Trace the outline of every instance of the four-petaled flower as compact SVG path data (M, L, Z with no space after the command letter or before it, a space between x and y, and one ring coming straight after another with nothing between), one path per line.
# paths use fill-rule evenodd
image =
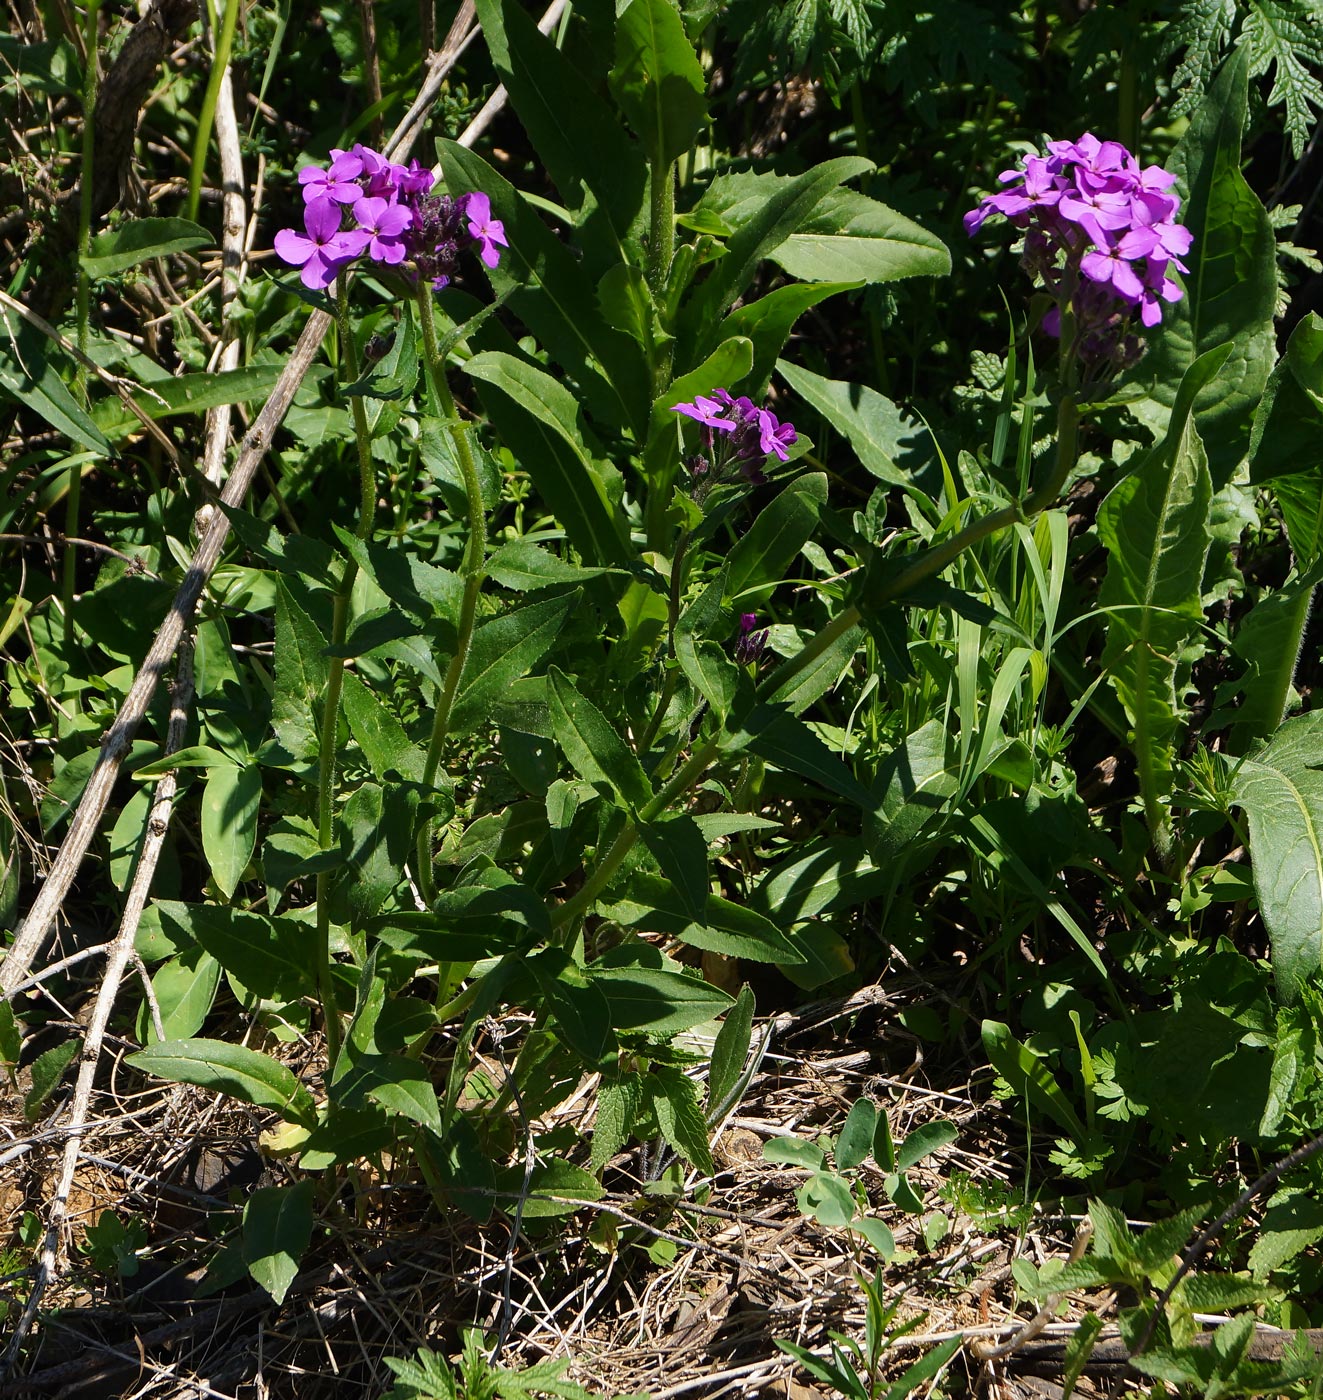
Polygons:
M357 155L335 149L332 162L328 169L312 166L305 167L298 173L305 203L326 198L345 204L353 203L363 194L358 181L364 170L363 160Z
M360 227L370 237L365 249L371 259L393 265L402 262L407 254L400 235L410 227L412 218L409 210L402 205L390 205L384 198L362 197L353 204L353 214Z
M341 231L341 208L334 199L316 199L305 206L305 237L288 228L276 234L275 245L277 253L285 262L302 268L301 281L311 289L324 289L333 281L341 267L361 253L369 238L368 234L358 230Z
M481 192L473 192L463 197L464 212L468 220L468 233L479 243L479 254L484 264L489 268L495 268L499 261L498 247L509 247L502 221L492 217L489 197Z
M674 405L671 411L690 417L703 425L725 432L733 431L736 425L733 420L720 416L723 411L723 405L714 399L697 394L693 402L685 402Z

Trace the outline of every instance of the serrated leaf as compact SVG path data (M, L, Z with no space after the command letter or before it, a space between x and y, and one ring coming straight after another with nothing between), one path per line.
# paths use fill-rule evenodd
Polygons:
M648 153L655 178L671 178L670 165L691 146L706 115L706 81L672 0L633 0L616 19L616 62L610 76L611 91Z
M192 905L174 901L157 901L156 906L164 927L175 930L175 935L185 946L194 941L210 953L246 987L262 998L291 1001L315 991L314 934L308 925L286 918L275 918L235 908L213 905Z
M570 763L583 779L595 786L607 788L623 806L634 809L646 806L653 796L652 788L638 760L599 709L580 692L563 672L553 666L548 673L548 695L556 738Z
M591 1151L591 1161L594 1172L600 1173L606 1164L623 1147L631 1132L642 1100L642 1082L640 1074L627 1072L618 1077L604 1078L598 1092Z
M382 700L350 670L343 674L342 703L347 722L375 777L384 782L392 772L412 781L421 781L425 761L423 753L408 737L400 723Z
M705 1174L711 1175L715 1170L711 1155L706 1123L700 1107L694 1083L678 1069L672 1066L654 1065L644 1080L662 1137L688 1161Z
M604 992L610 1005L613 1028L620 1032L643 1031L654 1036L670 1036L716 1018L732 1004L732 998L700 979L680 972L672 961L646 945L627 944L605 954L586 967L587 976Z
M327 674L327 664L322 654L327 643L318 628L280 580L277 585L275 637L275 691L272 702L272 725L280 744L296 758L308 762L316 760L319 746L315 717Z

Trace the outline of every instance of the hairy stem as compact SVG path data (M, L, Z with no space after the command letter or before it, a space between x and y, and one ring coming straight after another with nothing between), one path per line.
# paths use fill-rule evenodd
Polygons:
M651 163L650 194L650 222L646 274L649 286L658 305L662 304L674 252L674 167L658 154Z
M486 520L479 475L465 424L459 420L439 350L430 288L424 283L419 286L417 297L430 381L452 437L466 497L468 535L462 566L464 584L455 653L449 663L438 698L424 770L423 786L430 789L435 782L458 686L470 649L476 618L478 599L485 576ZM432 826L430 818L425 818L418 837L417 878L425 901L430 903L433 893L431 850Z
M332 846L338 724L345 661L341 656L330 657L320 732L318 786L318 838L321 851ZM329 871L321 871L316 880L316 925L319 990L326 1032L328 1065L333 1065L339 1051L341 1037L331 964L329 940ZM359 465L360 504L355 536L364 542L370 537L374 523L376 495L369 429L362 397L357 395L350 398ZM336 311L343 383L351 383L358 378L357 356L349 317L346 276L342 271L337 282ZM331 642L332 650L341 648L347 634L351 598L358 567L353 558L347 560L334 603Z

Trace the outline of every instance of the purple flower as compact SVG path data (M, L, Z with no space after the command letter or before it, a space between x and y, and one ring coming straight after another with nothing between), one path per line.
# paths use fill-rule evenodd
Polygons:
M731 432L736 426L732 420L720 416L723 406L716 400L698 394L693 402L685 402L674 405L671 410L693 419L703 425L724 432Z
M410 227L412 220L411 212L401 205L388 203L383 197L362 197L353 205L353 214L362 231L368 235L367 252L372 260L392 265L400 264L406 258L406 249L400 235Z
M333 198L313 200L305 206L304 216L306 237L290 229L278 231L274 243L276 253L288 264L302 268L301 280L306 287L319 290L329 286L343 266L361 253L371 235L360 230L341 231L341 207Z
M1150 260L1147 264L1144 272L1140 303L1141 322L1148 328L1160 323L1162 313L1160 301L1175 302L1182 298L1183 292L1177 283L1166 275L1166 264Z
M494 269L498 264L500 256L497 246L508 247L502 221L492 218L489 196L481 192L473 192L461 197L464 213L468 220L468 232L479 244L479 254L483 263L490 269Z
M788 461L788 454L785 448L797 442L797 433L791 423L781 424L774 414L767 410L757 410L757 422L759 433L760 447L765 454L775 455L781 461Z
M342 203L351 203L363 193L357 182L363 171L363 162L357 155L334 149L333 159L328 169L315 166L304 167L299 173L299 182L303 189L305 204L327 199Z

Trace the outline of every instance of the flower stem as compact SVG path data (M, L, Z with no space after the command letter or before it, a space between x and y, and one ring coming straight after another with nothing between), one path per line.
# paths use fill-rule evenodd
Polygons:
M1058 450L1051 477L1023 502L1015 502L976 521L919 556L910 565L882 583L868 601L873 610L902 597L920 583L938 573L974 544L1042 511L1057 499L1077 459L1079 412L1075 397L1067 392L1058 409ZM712 738L695 750L664 787L622 829L580 890L552 914L552 927L560 936L589 910L637 841L639 823L653 820L699 780L719 754L719 739ZM860 606L850 603L813 637L799 653L785 661L758 686L758 697L766 701L863 620Z
M466 497L468 534L462 566L463 589L455 652L447 668L438 698L423 776L423 786L429 790L435 782L456 693L470 649L476 618L478 599L485 576L486 521L481 485L466 426L458 417L438 347L431 292L426 283L419 284L417 299L430 381L453 441ZM432 875L432 823L427 816L419 833L417 852L417 878L424 901L430 904L434 891Z
M330 657L320 732L318 786L318 847L325 852L332 846L338 724L345 661L341 656ZM329 871L319 872L316 882L316 927L319 988L326 1034L328 1066L338 1057L341 1040L329 945ZM363 399L355 394L350 400L359 463L360 504L355 536L364 542L371 536L375 516L376 492L369 431ZM357 356L349 317L346 275L342 271L337 282L336 310L343 382L352 383L358 376ZM352 592L359 567L352 557L346 562L334 603L331 642L332 650L340 648L346 638Z

